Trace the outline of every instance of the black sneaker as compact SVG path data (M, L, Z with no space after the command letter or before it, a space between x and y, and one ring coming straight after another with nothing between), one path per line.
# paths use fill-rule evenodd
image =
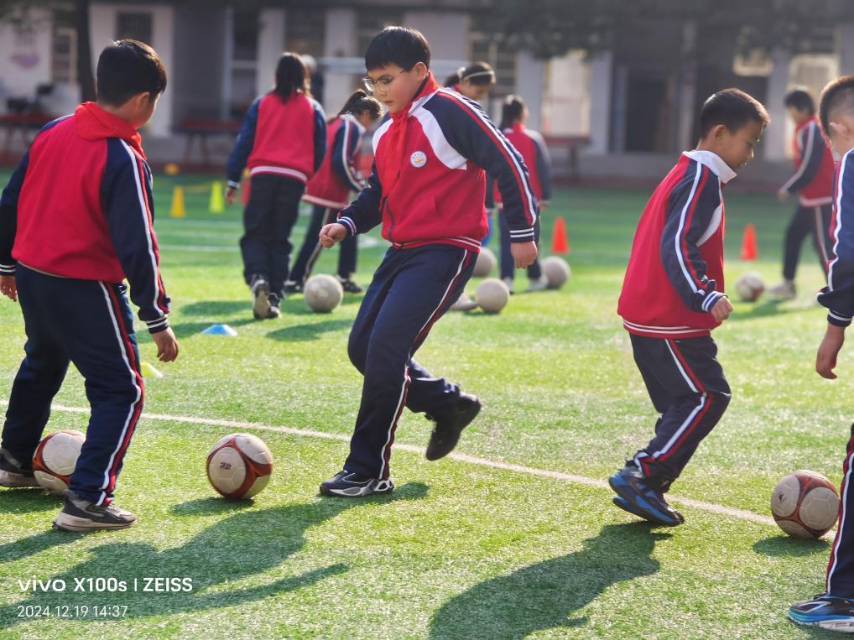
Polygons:
M344 292L352 294L360 294L364 292L364 289L350 278L344 278L340 276L336 276L338 280L341 285Z
M250 287L253 298L253 315L255 319L268 319L276 316L271 315L270 292L270 288L268 283L262 276L253 276Z
M794 604L789 608L788 617L794 622L800 625L817 627L830 630L850 633L854 632L854 599L845 598L832 596L828 594L820 594L811 600Z
M364 497L372 495L392 493L394 485L391 479L384 480L362 476L358 474L342 470L331 479L322 483L320 487L320 494L326 496L332 496L352 498Z
M428 460L433 461L440 459L447 455L456 447L463 429L473 421L481 409L481 403L477 397L466 393L461 393L453 407L441 412L426 415L427 419L436 423L430 436L425 455Z
M31 465L26 465L20 462L16 459L6 450L0 448L0 486L12 488L40 487L38 483L35 479Z
M609 478L609 484L619 497L613 501L615 505L631 513L649 521L665 526L677 526L684 523L684 518L666 502L662 493L649 486L642 472L634 465L628 465Z
M79 497L69 490L66 494L63 508L53 523L54 528L65 531L84 532L103 530L124 529L133 526L137 521L137 517L133 514L114 505L98 506L94 503Z
M277 295L272 293L268 295L269 306L269 310L267 318L272 319L279 318L281 314L280 307L280 302L281 298Z
M293 281L287 281L284 286L284 291L285 295L289 295L301 293L303 292L303 285L301 282Z

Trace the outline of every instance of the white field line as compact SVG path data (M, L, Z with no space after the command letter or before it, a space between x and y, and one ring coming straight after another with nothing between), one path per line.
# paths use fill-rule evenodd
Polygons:
M239 421L159 414L143 413L141 419L146 420L203 425L236 429L263 431L342 442L350 442L350 436L303 429ZM447 457L459 462L536 477L554 480L599 489L610 489L606 481L573 474L535 468L487 459L456 452ZM671 501L692 508L727 517L767 526L776 526L773 518L748 511L676 496L668 496ZM72 407L61 405L53 405L52 409L60 412L89 415L89 407ZM396 443L393 449L423 455L425 451L422 447ZM8 405L3 400L0 405Z

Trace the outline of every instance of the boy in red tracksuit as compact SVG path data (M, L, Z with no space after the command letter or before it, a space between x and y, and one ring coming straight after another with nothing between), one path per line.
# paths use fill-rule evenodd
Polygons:
M97 65L97 103L85 102L71 115L51 122L40 131L5 188L0 203L0 292L21 304L27 336L26 355L15 378L4 423L0 453L0 486L36 486L30 462L49 418L52 399L61 386L70 361L84 377L91 413L85 440L63 506L53 526L72 531L127 528L136 522L136 516L112 504L117 479L143 406L144 385L125 279L130 283L130 296L155 343L161 361L175 360L179 346L168 324L169 301L160 275L158 246L153 227L152 179L137 131L152 117L158 98L166 86L166 73L156 53L147 44L122 39L103 50Z
M291 251L290 234L299 212L299 204L307 183L322 164L326 146L326 122L321 106L311 98L308 73L301 58L297 54L286 52L281 55L276 68L276 84L273 90L257 99L250 107L227 163L228 190L225 197L229 204L233 203L245 166L249 168L251 191L244 212L244 234L240 241L245 281L249 286L253 297L253 316L257 319L279 318Z
M523 160L476 103L437 85L429 69L430 49L423 35L412 29L388 27L372 40L364 57L369 76L364 82L391 113L374 134L374 169L367 187L350 206L341 212L338 221L321 229L320 242L327 247L382 223L382 236L392 244L376 272L351 330L348 350L351 361L364 376L362 396L349 454L342 470L319 487L322 495L356 497L393 491L388 464L397 423L403 408L425 413L435 424L426 452L428 460L440 459L456 447L461 431L474 419L481 407L477 398L460 392L459 387L429 373L412 358L435 323L458 297L472 272L487 225L485 206L486 180L484 169L497 179L511 232L512 251L517 267L527 267L537 256L534 237L537 209Z
M673 526L683 523L683 517L668 505L664 496L702 441L723 415L732 394L716 356L717 348L709 333L730 315L732 307L724 292L723 270L725 214L722 189L735 175L735 170L752 160L757 142L769 120L766 110L757 100L737 89L727 89L710 96L702 107L700 119L701 138L695 150L684 153L653 194L640 218L617 309L630 336L635 360L659 417L652 440L610 478L610 485L618 495L614 504L643 518L662 525Z
M788 112L796 127L793 143L795 162L795 172L778 191L778 198L783 202L793 194L798 194L798 205L786 230L784 244L783 281L769 290L769 295L779 300L793 299L796 295L795 278L802 243L807 236L812 236L822 270L826 275L830 249L830 226L833 195L833 182L835 167L830 147L826 143L815 113L815 104L811 95L803 89L795 89L786 95L784 102Z
M285 293L301 292L320 253L319 232L323 225L335 220L340 209L346 207L351 191L359 192L365 186L363 177L354 169L365 131L381 117L382 109L380 103L360 88L350 96L338 114L327 123L327 153L318 171L307 185L303 200L314 205L311 219L304 240L285 286ZM339 256L337 277L346 293L362 293L362 288L351 278L356 269L358 245L356 236L342 241Z

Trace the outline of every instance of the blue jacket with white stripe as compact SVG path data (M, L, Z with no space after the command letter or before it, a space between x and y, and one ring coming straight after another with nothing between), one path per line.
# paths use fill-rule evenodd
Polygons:
M832 251L828 272L828 284L818 295L818 302L828 309L828 323L847 328L854 316L854 150L850 150L843 158L837 169L834 192L833 219L831 227Z

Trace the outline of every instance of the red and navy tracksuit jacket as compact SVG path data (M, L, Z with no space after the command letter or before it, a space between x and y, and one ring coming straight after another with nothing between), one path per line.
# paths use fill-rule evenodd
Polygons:
M295 93L285 101L273 91L256 99L247 112L234 148L227 161L227 179L230 187L238 188L244 168L248 167L250 175L271 174L288 178L306 184L318 169L323 159L326 147L326 122L322 107L314 100L300 93ZM294 132L310 132L310 135L294 135Z
M721 187L735 176L734 171L718 156L712 152L696 150L684 153L676 165L655 190L639 220L617 310L629 332L641 336L670 339L688 338L708 335L718 324L709 311L724 292L723 266L724 228L725 214Z
M527 128L519 122L512 127L502 130L505 136L522 157L529 171L530 182L535 198L540 202L548 202L551 198L551 169L548 149L542 136L539 132ZM495 203L502 208L501 194L495 187L492 194Z
M850 150L842 159L837 168L833 200L833 214L831 230L833 248L828 275L828 285L819 293L818 302L829 309L827 319L830 324L842 327L850 326L854 312L854 150ZM827 569L826 592L848 598L854 597L854 527L850 521L854 510L854 494L852 490L852 473L854 469L854 425L848 444L840 493L841 497L839 522Z
M128 124L92 103L84 103L73 115L53 121L41 130L10 179L0 202L0 274L14 274L16 262L46 274L66 278L113 283L129 282L131 299L139 307L139 317L153 334L168 327L169 302L159 270L159 248L153 225L154 210L151 174L137 134Z
M144 386L132 315L122 280L130 282L130 296L151 333L167 330L169 303L159 271L158 245L153 226L152 177L141 146L139 134L125 121L91 103L83 103L73 115L52 122L40 130L0 198L0 260L3 275L14 274L27 335L26 354L14 381L3 428L2 447L20 462L30 460L43 434L53 398L72 362L85 379L91 413L85 441L68 487L79 497L102 505L110 502L123 461L143 408Z
M307 184L303 200L326 208L339 209L347 206L350 192L360 192L365 186L365 182L355 169L355 165L361 140L366 130L351 113L340 115L328 125L326 147L329 151L325 156L318 171Z
M804 207L817 207L832 204L835 165L831 150L823 135L817 118L811 118L797 126L793 141L795 172L781 188L793 194L798 193L800 205Z
M382 222L382 236L397 247L412 248L429 244L449 244L477 252L488 230L485 202L487 172L495 178L503 200L513 242L533 242L537 210L536 198L531 188L524 160L487 116L478 104L449 89L441 88L417 95L402 124L406 128L400 149L390 149L386 135L395 120L389 117L373 135L374 167L368 185L339 218L351 234L366 232Z

